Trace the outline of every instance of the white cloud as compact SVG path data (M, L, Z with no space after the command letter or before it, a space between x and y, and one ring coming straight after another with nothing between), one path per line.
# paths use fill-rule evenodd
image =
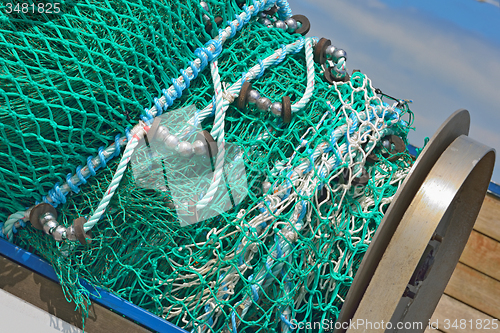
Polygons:
M379 43L379 46L387 49L388 61L393 66L406 67L410 66L418 68L424 78L440 80L460 90L464 94L472 94L476 97L484 98L500 104L500 95L498 91L500 80L500 52L497 48L492 47L470 35L440 30L438 25L431 26L429 21L424 21L419 18L402 15L398 12L386 9L375 12L373 8L359 7L350 2L340 1L317 0L316 4L327 8L333 5L335 10L330 11L335 20L336 24L348 25L349 29L355 30L364 38L369 38Z
M409 137L412 143L418 146L422 145L424 136L431 136L444 120L458 108L467 108L471 113L471 137L500 151L500 50L498 46L479 35L434 18L415 9L402 8L394 9L377 0L366 1L326 0L303 1L289 0L294 13L302 13L308 16L312 24L310 35L315 35L331 39L334 45L344 48L348 54L347 64L350 69L359 68L371 78L375 86L396 97L413 99L415 102L412 108L416 115L415 130ZM500 165L494 174L494 180L500 183Z

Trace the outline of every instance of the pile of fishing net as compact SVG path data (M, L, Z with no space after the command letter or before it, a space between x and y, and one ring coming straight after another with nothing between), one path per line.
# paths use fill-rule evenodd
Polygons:
M336 319L360 262L391 200L412 165L412 158L402 146L411 127L411 113L405 101L383 101L366 76L360 72L348 74L344 56L326 65L312 59L320 40L291 32L291 12L286 1L195 1L162 0L62 1L60 15L0 12L0 212L2 236L48 260L53 265L66 296L87 311L88 291L78 282L81 277L191 332L290 332L295 323ZM45 202L56 206L63 239L56 241L55 228L39 231L28 223L32 206ZM85 231L92 229L92 241L84 246L70 237L68 229L75 219L86 217ZM247 103L249 91L256 91L264 100ZM334 69L342 78L331 82L324 77ZM196 155L190 149L201 139L204 145Z

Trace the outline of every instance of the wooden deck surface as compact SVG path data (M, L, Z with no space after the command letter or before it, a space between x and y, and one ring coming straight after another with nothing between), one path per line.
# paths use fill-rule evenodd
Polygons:
M427 329L426 333L448 332L455 333L500 332L500 199L488 194L486 197L475 225L466 247L441 299L431 319L432 327ZM494 329L496 323L499 327Z

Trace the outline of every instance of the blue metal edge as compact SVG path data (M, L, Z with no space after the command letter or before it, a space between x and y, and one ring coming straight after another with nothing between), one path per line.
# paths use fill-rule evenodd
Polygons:
M498 198L500 198L500 185L493 182L490 182L488 189L488 193L489 193L497 197Z
M418 148L410 144L408 145L407 146L408 152L409 152L411 156L416 157L417 155L417 150Z
M488 193L498 198L500 198L500 185L493 182L490 182L489 186L488 187ZM408 147L407 148L411 156L417 156L417 150L418 148L410 144L406 146Z
M80 278L80 283L88 290L90 299L116 312L129 318L154 331L168 333L188 333L188 332L161 318L105 290L95 286ZM0 254L22 265L55 282L59 283L58 278L52 266L47 261L1 238L0 239ZM100 298L93 296L96 294L100 295Z

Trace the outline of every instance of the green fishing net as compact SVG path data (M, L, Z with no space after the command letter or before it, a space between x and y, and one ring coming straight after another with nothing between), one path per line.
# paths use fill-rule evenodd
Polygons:
M185 203L208 188L213 174L213 161L163 153L148 142L138 147L115 193L103 217L92 230L92 242L86 246L66 240L61 242L23 222L15 225L14 243L47 259L53 265L67 297L87 312L89 292L78 282L81 277L191 332L289 332L295 323L336 320L360 262L391 200L411 167L412 159L406 150L392 155L391 134L405 141L411 125L411 112L404 101L382 101L365 74L353 72L348 81L331 83L324 81L325 68L314 62L314 89L304 109L294 113L289 124L252 104L240 110L234 101L225 112L224 127L226 177L218 189L229 194L231 204L227 206L227 196L214 195L211 216L196 223L181 224L179 203ZM199 56L196 51L218 35L217 26L224 28L254 2L228 1L207 1L208 12L196 1L159 0L61 1L60 14L7 13L5 4L0 5L0 217L3 222L15 212L25 210L53 194L54 184L63 184L79 167L87 165L89 156L97 156L141 119L146 112L190 63ZM275 103L288 95L293 104L303 97L308 86L304 36L261 24L258 13L224 44L217 59L220 81L233 85L256 64L284 46L302 41L299 51L287 56L252 81L254 89ZM59 225L70 226L77 217L91 215L105 194L121 160L118 155L106 161L79 189L63 196L57 208ZM161 123L172 132L213 101L214 83L207 65L164 113L175 115L169 120ZM215 126L213 113L199 122L199 130L211 131ZM161 166L161 175L146 172L153 162Z

